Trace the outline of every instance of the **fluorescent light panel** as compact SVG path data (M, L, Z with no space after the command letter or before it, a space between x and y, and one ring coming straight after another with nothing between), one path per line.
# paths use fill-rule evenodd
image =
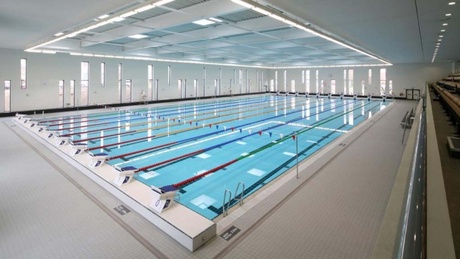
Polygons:
M98 19L104 19L109 17L111 15L105 14L100 16L99 15Z
M129 36L129 38L138 39L140 39L148 37L147 35L140 34L137 34Z
M222 22L222 20L212 17L210 17L209 20L216 22Z
M213 24L216 22L206 19L203 19L195 21L192 23L197 24L202 26L211 25L209 24Z

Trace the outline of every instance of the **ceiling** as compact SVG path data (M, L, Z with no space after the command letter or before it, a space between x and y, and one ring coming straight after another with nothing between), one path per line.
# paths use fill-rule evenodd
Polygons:
M119 22L113 22L40 47L35 50L49 50L61 52L71 52L201 62L224 63L273 67L382 64L376 57L392 63L420 63L432 61L438 39L442 39L434 62L460 61L460 48L459 3L448 5L452 0L416 0L412 1L390 0L283 0L272 0L246 1L305 27L333 38L365 53L359 52L283 22L228 0L177 0L130 16ZM28 0L14 1L0 0L0 48L27 49L56 38L55 34L59 32L67 34L138 8L153 2L140 0L78 0ZM213 17L219 20L213 24L204 26L192 22ZM148 37L139 40L128 37L139 33ZM104 14L111 14L109 18L93 20Z

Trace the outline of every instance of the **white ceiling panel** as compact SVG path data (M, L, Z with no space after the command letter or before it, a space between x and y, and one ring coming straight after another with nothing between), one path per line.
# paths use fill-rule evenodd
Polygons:
M153 57L176 58L182 60L219 60L223 62L233 62L237 59L242 64L283 65L293 61L311 64L331 63L344 64L382 64L379 61L260 13L237 4L229 0L177 0L162 6L134 15L120 22L108 24L60 41L45 45L39 48L64 52L82 52L121 55L149 55ZM325 33L339 40L393 63L431 62L438 38L442 34L442 42L435 61L444 62L460 59L460 27L458 22L460 15L460 3L453 6L447 5L447 1L429 0L401 1L397 0L377 1L355 0L344 1L334 0L327 1L317 0L281 0L244 0L298 23ZM118 0L80 1L22 0L18 1L3 1L0 10L0 48L25 49L54 39L57 32L71 33L86 26L97 23L93 20L106 13L113 17L142 6L153 1ZM204 26L195 25L194 20L217 18L222 21ZM147 38L138 40L127 37L136 34L145 34ZM312 60L300 61L307 57ZM452 16L446 17L447 12ZM448 22L448 26L441 25Z

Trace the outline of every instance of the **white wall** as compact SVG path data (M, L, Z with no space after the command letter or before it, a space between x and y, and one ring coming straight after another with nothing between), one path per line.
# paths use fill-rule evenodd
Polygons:
M131 79L133 83L133 102L139 101L141 90L148 91L147 65L154 65L154 79L158 81L158 100L175 99L181 98L181 93L178 88L178 80L186 81L186 91L182 92L183 97L196 97L194 86L194 80L198 80L198 97L204 96L204 73L206 69L206 96L212 96L216 95L215 84L216 78L220 84L220 95L240 93L240 88L238 84L238 73L241 68L243 76L241 93L254 92L258 92L260 87L257 83L257 76L260 70L253 68L246 68L234 67L160 62L79 56L72 56L68 54L48 54L28 53L21 50L0 49L0 79L2 84L0 94L0 112L4 112L4 99L3 82L10 79L12 83L11 102L11 111L37 110L62 107L58 97L58 86L59 80L65 80L64 105L70 102L70 80L75 80L76 105L80 103L80 66L82 61L89 61L90 68L89 104L107 104L120 102L118 86L118 64L122 63L123 71L122 86L125 87L125 80ZM20 89L20 58L27 58L27 89ZM101 61L106 63L106 85L101 87ZM170 83L168 86L168 65L171 72ZM125 99L125 90L123 89L123 99ZM229 83L232 78L232 87Z
M186 81L186 93L184 89L181 96L192 97L200 97L204 95L203 86L206 70L206 96L212 96L216 95L215 80L220 80L220 95L265 91L264 85L269 85L270 79L275 79L275 71L278 71L278 87L280 91L284 91L284 70L271 70L251 68L146 61L121 59L78 56L72 56L68 54L46 54L28 53L21 50L0 49L0 79L2 84L0 94L0 112L4 112L4 95L3 86L4 80L12 80L11 111L37 110L62 107L58 97L58 80L65 80L65 105L70 102L70 80L76 80L76 104L80 104L80 63L87 60L90 64L90 71L89 104L104 104L119 103L118 76L118 64L122 62L123 70L122 86L124 95L125 80L130 78L133 82L133 101L139 101L141 90L147 91L147 65L154 65L154 79L159 81L158 100L177 99L181 97L178 87L178 80ZM393 80L393 91L396 96L405 96L405 89L421 89L426 81L436 81L449 74L452 69L452 63L398 64L387 67L387 94L388 92L388 80ZM380 94L379 67L346 68L354 70L354 93L361 93L361 80L365 82L364 94L372 93L376 96ZM324 80L325 84L323 89L324 93L330 92L330 80L336 80L336 93L344 92L344 81L343 72L345 68L319 68L319 81ZM305 92L305 83L302 83L302 71L307 69L288 69L286 73L287 89L290 90L291 81L295 81L296 91ZM21 58L27 58L27 73L28 85L27 89L20 89L19 83ZM106 84L103 88L100 83L100 62L106 62ZM316 92L315 85L315 69L310 69L310 93ZM372 69L372 83L368 84L368 69ZM198 82L197 95L193 87L194 80ZM170 66L171 74L170 82L168 86L168 66ZM239 76L241 71L243 77L240 84Z
M393 91L394 96L405 96L406 89L422 89L426 82L434 82L444 77L450 73L451 69L451 63L415 63L413 64L396 64L392 66L382 67L363 67L345 68L293 69L287 70L287 81L288 91L292 80L295 80L296 91L301 92L305 92L305 83L302 82L302 70L310 70L310 93L316 93L315 71L319 69L319 88L321 92L321 80L325 81L324 93L329 93L331 80L336 80L336 93L344 92L344 70L347 69L347 79L349 74L348 70L352 69L354 76L354 93L367 95L369 93L376 95L380 95L380 68L386 68L386 93L389 94L388 87L388 81L392 79ZM278 71L278 90L284 91L284 69L280 70L270 70L268 80L275 78L275 72ZM372 79L370 85L368 79L369 69L372 69ZM363 79L365 88L363 94L361 85Z

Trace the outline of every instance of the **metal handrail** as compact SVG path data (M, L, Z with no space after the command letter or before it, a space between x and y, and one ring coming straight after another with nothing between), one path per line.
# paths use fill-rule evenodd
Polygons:
M236 188L235 193L235 199L240 205L240 207L243 203L245 187L245 184L243 182L239 182ZM242 186L242 191L239 196L239 198L237 198L237 194L240 186Z
M230 206L231 198L232 194L230 190L226 189L224 192L223 204L222 208L223 212L223 215L224 217L228 215L228 209ZM229 194L228 200L226 203L226 198L228 192Z
M396 258L426 258L426 241L426 202L425 198L426 194L426 134L425 95L422 99L423 105L423 109L420 114L416 140L410 171L410 178L407 193L407 198L403 212L401 225L401 229Z

